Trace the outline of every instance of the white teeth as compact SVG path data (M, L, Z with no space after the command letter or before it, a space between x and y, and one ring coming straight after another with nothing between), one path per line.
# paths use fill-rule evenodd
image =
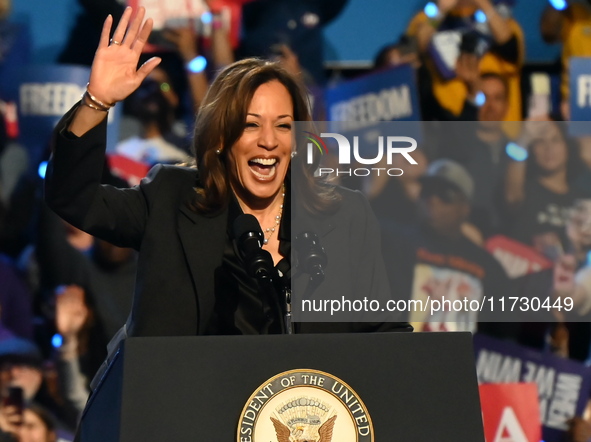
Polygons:
M268 175L264 175L257 172L252 169L250 169L253 174L260 179L267 180L273 178L276 172L276 168L272 168L274 169L271 169L269 174Z
M267 159L263 158L253 158L255 159L251 159L250 162L258 163L265 166L270 166L274 165L277 161L276 159L272 158Z

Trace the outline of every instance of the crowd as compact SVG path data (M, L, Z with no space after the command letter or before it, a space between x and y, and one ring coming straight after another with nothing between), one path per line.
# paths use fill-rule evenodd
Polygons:
M414 314L409 319L417 330L475 330L586 363L591 356L591 243L591 136L572 136L569 130L569 57L591 56L591 2L571 0L560 7L549 3L540 19L540 33L546 41L562 44L560 100L553 103L550 92L531 87L522 74L525 61L525 39L520 25L511 15L511 0L439 0L426 6L376 54L368 53L376 72L410 64L415 73L425 136L413 156L419 165L409 165L401 155L393 166L405 171L400 177L374 176L356 180L340 176L340 185L364 191L382 227L383 249L395 251L384 256L395 298L457 297L532 296L575 300L573 312L541 315L532 322L512 323L486 322L474 312L456 315L444 311L436 317ZM125 322L130 310L136 270L136 252L98 240L63 221L42 203L42 183L35 164L28 164L27 146L19 143L12 102L0 102L5 124L0 124L0 382L3 397L10 398L10 387L21 387L22 397L0 405L0 440L28 442L70 440L88 395L90 382L106 355L108 342ZM192 23L158 32L155 51L164 61L126 102L115 153L148 165L183 162L189 159L192 121L217 70L244 56L257 56L276 60L310 87L325 87L329 75L322 65L322 27L339 15L347 0L298 1L258 0L243 4L243 30L239 47L232 47L228 29L214 1L209 2L212 34L205 44ZM81 12L58 62L90 66L105 16L111 13L117 22L124 8L117 0L80 0ZM27 58L27 31L9 22L10 1L0 1L0 81L9 70L33 61ZM525 247L547 265L537 272L519 272L493 252L489 242L500 235L510 240L514 248ZM584 441L591 436L591 424L577 418L570 433L572 441ZM122 188L131 185L105 165L103 182ZM21 407L25 406L22 425L17 425Z

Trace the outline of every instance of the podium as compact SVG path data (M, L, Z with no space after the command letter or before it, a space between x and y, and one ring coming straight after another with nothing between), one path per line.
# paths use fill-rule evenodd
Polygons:
M90 399L80 423L80 441L87 442L215 441L282 442L282 438L258 438L245 427L243 439L238 439L239 421L244 425L253 423L242 419L248 403L258 413L263 401L255 392L271 391L270 379L275 378L275 386L285 382L286 391L295 393L286 378L277 378L278 374L300 369L327 374L326 388L332 376L342 381L364 405L373 427L373 437L350 437L350 441L459 442L480 442L484 440L471 334L459 332L443 333L403 333L169 337L129 338L122 343L108 370ZM358 408L352 398L341 395L354 421ZM292 405L279 401L272 411L276 417ZM323 413L327 412L320 399L312 399L310 403ZM332 442L349 442L349 437L339 439L334 435ZM347 419L346 413L341 413L336 421ZM326 395L327 391L313 390Z

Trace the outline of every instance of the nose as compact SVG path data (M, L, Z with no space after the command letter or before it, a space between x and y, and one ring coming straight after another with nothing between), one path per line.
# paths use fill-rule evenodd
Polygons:
M274 126L270 124L265 124L261 126L258 142L258 145L268 150L272 150L278 146L278 140L276 135Z

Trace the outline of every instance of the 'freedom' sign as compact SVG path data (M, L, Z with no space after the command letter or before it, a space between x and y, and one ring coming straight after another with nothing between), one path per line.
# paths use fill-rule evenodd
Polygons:
M583 57L572 57L569 62L570 80L569 78L570 96L570 118L571 122L584 121L591 121L591 58ZM591 129L585 124L578 124L574 123L569 126L569 132L573 135L586 135L591 134Z
M355 80L349 81L326 91L326 107L329 121L340 122L338 131L342 132L367 129L382 121L420 121L420 116L418 98L414 69L409 65L403 65L394 68L367 75Z
M43 155L47 153L47 148L52 130L59 120L75 103L79 101L86 88L89 77L90 69L86 67L70 65L31 65L16 71L10 81L13 93L8 99L17 103L20 136L19 141L28 149L31 161L35 165L43 159ZM108 121L108 143L112 148L118 139L118 124L121 106L117 105L109 112Z

